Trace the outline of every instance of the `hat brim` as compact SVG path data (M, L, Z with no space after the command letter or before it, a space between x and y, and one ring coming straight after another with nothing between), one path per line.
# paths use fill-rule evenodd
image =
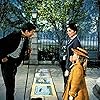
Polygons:
M74 49L72 48L71 50L78 55L84 56L84 57L88 58L90 57L86 54L76 49Z

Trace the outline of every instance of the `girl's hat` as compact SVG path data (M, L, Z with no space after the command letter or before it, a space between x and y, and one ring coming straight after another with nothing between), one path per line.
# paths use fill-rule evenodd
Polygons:
M78 48L73 49L75 48L72 48L72 51L77 54L83 56L87 58L89 58L88 53L87 51L81 48L77 47Z

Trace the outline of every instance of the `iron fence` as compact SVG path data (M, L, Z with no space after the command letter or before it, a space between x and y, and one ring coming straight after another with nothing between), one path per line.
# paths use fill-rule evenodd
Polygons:
M83 47L84 48L89 51L98 51L98 37L97 36L93 36L89 35L90 36L82 36L80 37L80 41Z
M54 39L51 40L46 37L48 36L44 37L46 38L38 39L38 60L41 61L51 61L51 64L55 62L55 61L59 61L60 56L61 52L59 52L60 50L58 49L62 49L60 47L57 39L54 40ZM81 36L79 37L80 39L81 44L83 48L85 48L88 52L90 58L89 59L89 60L93 60L95 62L98 58L98 36L94 36L88 35L90 36Z

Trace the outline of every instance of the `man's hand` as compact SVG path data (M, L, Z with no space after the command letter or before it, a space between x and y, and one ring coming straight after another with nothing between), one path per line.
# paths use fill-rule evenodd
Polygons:
M28 50L28 54L31 54L32 52L32 48L28 47L27 52Z
M2 60L3 63L8 61L8 58L6 57L5 56Z
M69 74L69 70L68 72L67 68L64 74L64 75L66 78Z
M30 55L32 51L32 50L29 46L25 52L25 55L28 55L26 54Z

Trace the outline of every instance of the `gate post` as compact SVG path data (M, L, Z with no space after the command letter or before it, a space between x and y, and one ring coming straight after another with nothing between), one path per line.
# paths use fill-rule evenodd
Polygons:
M30 56L30 60L29 64L38 64L38 43L37 32L34 37L31 38L31 43L30 43L32 50L32 52Z

